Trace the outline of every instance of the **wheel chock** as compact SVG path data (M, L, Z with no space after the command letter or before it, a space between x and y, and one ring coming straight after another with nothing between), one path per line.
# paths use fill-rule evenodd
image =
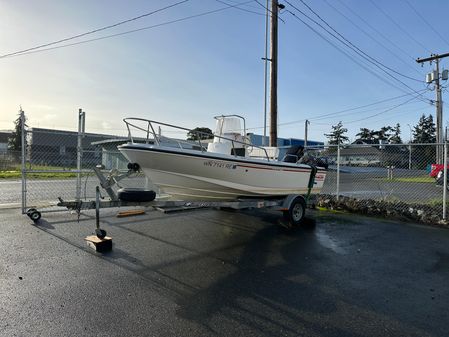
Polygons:
M87 244L87 246L93 249L98 252L106 252L112 250L112 238L107 236L102 239L101 239L96 235L86 236L85 240Z

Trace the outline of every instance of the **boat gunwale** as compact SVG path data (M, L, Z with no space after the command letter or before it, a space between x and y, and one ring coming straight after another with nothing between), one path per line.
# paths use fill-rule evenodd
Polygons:
M306 170L302 172L308 172L312 170L312 166L307 164L303 164L289 163L277 161L269 161L262 159L257 159L223 154L210 152L203 152L195 150L174 148L158 145L157 146L153 145L136 143L128 143L118 146L118 149L130 149L144 151L184 155L188 156L199 157L205 159L223 160L244 163L249 163L259 165L291 169L293 168ZM322 167L317 167L317 173L327 173L326 169Z

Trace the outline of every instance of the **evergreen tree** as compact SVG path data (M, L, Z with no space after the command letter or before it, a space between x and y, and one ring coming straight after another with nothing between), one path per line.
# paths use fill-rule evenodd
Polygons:
M432 115L430 115L427 117L423 114L420 119L418 123L414 128L413 133L413 139L412 143L424 144L429 143L436 143L436 131L435 126ZM427 164L435 162L436 150L435 146L421 146L415 150L413 150L413 156L415 157L419 154L419 159L416 164L417 168L422 169L426 168Z
M328 134L324 134L329 140L329 145L335 145L344 143L348 141L349 139L348 137L344 135L348 130L346 130L348 129L343 127L341 120L337 125L333 126L332 127L332 132Z
M398 122L395 127L391 128L392 133L389 138L389 143L392 144L402 144L402 140L400 136L401 131L400 130L400 125Z
M393 129L389 126L385 126L380 129L381 130L375 131L373 133L374 139L379 143L382 141L387 141L390 137L391 136L390 131Z
M8 149L12 151L19 152L22 150L22 121L21 116L22 110L19 111L19 116L14 122L15 125L14 130L11 135L8 139ZM26 122L26 118L24 114L23 113L24 118L23 122L25 127L27 127ZM25 138L25 143L26 141L26 136Z
M414 126L413 135L413 139L412 143L436 143L436 130L432 115L430 115L427 117L423 114L420 118L418 125Z
M366 141L370 141L374 140L374 139L373 135L374 131L367 128L360 128L360 132L355 136L360 140Z
M212 139L213 137L212 130L206 127L198 127L188 132L187 136L187 140L199 140Z

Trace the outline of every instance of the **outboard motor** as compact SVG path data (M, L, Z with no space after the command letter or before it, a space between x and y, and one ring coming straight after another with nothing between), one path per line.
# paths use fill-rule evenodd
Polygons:
M326 169L328 169L328 165L327 158L316 157L311 155L308 155L306 152L297 163L306 164L316 167L322 167Z

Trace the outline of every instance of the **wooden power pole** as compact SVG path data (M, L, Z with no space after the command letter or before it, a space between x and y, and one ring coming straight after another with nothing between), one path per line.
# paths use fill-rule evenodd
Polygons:
M277 69L278 61L277 63L278 45L278 11L279 5L277 0L272 0L271 7L271 22L270 57L271 61L270 74L270 146L275 147L277 146Z
M439 55L437 54L432 54L430 57L421 59L419 58L415 61L418 63L430 62L435 61L435 68L434 72L428 75L429 77L425 82L430 83L435 82L436 102L435 100L436 112L436 141L437 145L436 158L436 163L442 164L443 160L443 150L441 145L443 142L443 106L441 90L440 79L441 79L440 75L439 60L449 56L449 53Z

